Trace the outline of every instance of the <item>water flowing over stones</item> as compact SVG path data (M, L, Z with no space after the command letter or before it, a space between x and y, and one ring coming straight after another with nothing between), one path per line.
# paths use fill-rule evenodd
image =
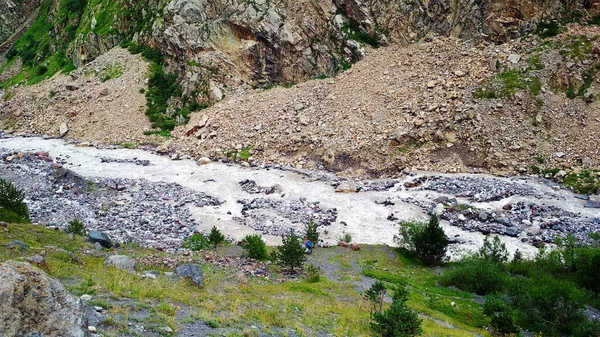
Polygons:
M510 250L520 249L531 254L535 251L533 244L552 241L557 237L570 233L587 240L587 232L599 230L596 209L584 207L587 201L564 189L555 189L543 180L524 177L505 178L468 174L439 174L419 172L394 180L355 181L358 193L335 193L341 180L328 172L301 170L292 167L259 165L250 167L214 162L209 165L198 166L194 160L175 160L140 150L79 147L59 139L6 137L0 140L1 153L0 176L10 180L25 191L33 221L64 228L73 218L81 219L89 230L101 230L116 242L133 241L146 246L172 250L179 249L182 240L198 231L208 232L215 225L233 240L240 240L245 234L262 233L269 244L279 244L281 235L293 230L301 234L305 223L312 219L319 224L323 244L335 244L342 233L350 233L356 242L367 244L393 244L400 220L427 219L427 213L440 215L446 233L462 251L479 247L486 234L500 234ZM139 160L149 165L138 165Z

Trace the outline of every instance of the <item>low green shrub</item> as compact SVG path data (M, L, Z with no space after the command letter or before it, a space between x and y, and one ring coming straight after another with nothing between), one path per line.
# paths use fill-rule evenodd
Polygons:
M29 221L29 209L23 201L25 197L23 193L15 187L12 183L0 178L0 221L15 222L20 223Z
M372 317L371 327L375 336L388 337L411 337L421 335L423 331L421 326L422 322L415 311L408 307L406 303L406 296L403 296L404 292L399 288L401 295L394 295L393 302L389 309L383 311L375 312Z
M477 255L473 255L465 258L452 269L448 269L441 277L441 283L450 286L455 286L462 290L472 292L480 295L484 295L503 291L506 287L510 280L509 276L506 272L502 270L501 266Z
M248 257L259 260L263 260L267 259L267 252L266 245L261 235L255 234L253 235L247 235L242 241L243 246L241 247L248 253Z
M210 240L206 236L202 234L194 234L194 235L183 240L182 247L194 251L211 249L215 247Z
M318 243L319 238L318 225L315 221L311 219L306 225L305 228L305 238L306 238L316 246Z

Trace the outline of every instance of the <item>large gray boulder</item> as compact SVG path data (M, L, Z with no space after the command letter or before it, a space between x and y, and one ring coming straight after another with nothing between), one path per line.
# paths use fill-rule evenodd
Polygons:
M193 283L200 287L203 285L203 275L200 266L196 264L183 264L176 269L176 274L180 277L184 278L186 277L190 279Z
M28 336L58 336L81 337L87 336L87 320L84 314L84 307L81 301L71 296L58 281L51 278L43 271L27 263L12 261L0 264L0 336L5 337Z
M88 234L88 238L90 242L95 243L99 243L102 247L107 248L111 248L113 245L109 237L104 233L100 231L90 231Z
M136 260L124 255L112 255L108 257L108 258L104 263L105 266L109 267L111 266L117 268L117 269L134 271L136 266Z

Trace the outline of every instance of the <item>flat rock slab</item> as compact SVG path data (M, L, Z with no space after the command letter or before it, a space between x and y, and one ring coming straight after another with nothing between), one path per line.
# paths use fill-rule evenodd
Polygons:
M195 264L183 264L177 268L175 273L179 276L183 278L188 277L195 284L200 288L203 284L203 277L201 269L199 265Z
M108 258L104 263L105 266L109 267L111 266L121 270L135 270L136 264L136 260L124 255L112 255L108 257Z

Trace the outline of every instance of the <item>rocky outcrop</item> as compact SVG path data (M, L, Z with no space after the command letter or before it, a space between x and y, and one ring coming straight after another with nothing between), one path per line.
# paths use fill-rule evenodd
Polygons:
M5 337L22 336L63 336L82 337L87 335L87 324L84 314L83 304L77 299L71 296L58 281L51 278L41 270L26 263L8 261L0 265L0 335Z
M85 27L68 48L67 53L77 65L87 63L116 45L124 38L128 36L138 43L152 46L171 58L171 70L180 74L183 87L183 95L197 98L198 103L213 103L222 99L228 91L237 90L243 83L258 87L299 83L319 75L331 75L363 57L365 47L415 41L433 32L438 34L473 40L485 39L500 42L534 30L536 22L543 18L560 18L575 10L590 12L599 10L590 1L528 0L477 1L473 0L349 0L303 1L187 0L146 0L135 4L118 2L115 6L124 8L113 15L113 22L98 28L102 12L111 10L100 7L93 8L81 18L80 25Z
M30 17L35 14L36 11L42 0L25 0L21 1L15 0L0 0L0 46L14 34L18 32L23 24L25 24Z

